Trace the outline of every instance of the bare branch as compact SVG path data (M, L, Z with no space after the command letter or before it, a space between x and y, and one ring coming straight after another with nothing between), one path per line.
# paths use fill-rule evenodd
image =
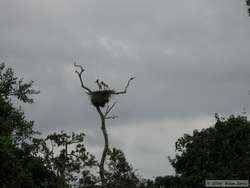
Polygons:
M84 68L80 65L76 64L76 62L74 62L74 66L77 67L78 67L82 70L81 71L80 73L77 71L76 71L78 74L82 74L83 71L84 73L85 69L82 69Z
M114 115L112 116L105 117L105 119L108 119L106 120L110 119L114 119L118 117L119 116Z
M110 107L108 104L104 115L106 117L112 109L113 109L117 102L114 102Z
M121 94L125 94L127 91L128 85L129 87L130 81L131 81L137 77L131 77L128 81L126 86L124 90L125 91L115 92L113 94L117 95Z
M109 108L109 104L108 103L104 114L106 115Z
M79 67L80 68L80 72L76 70L75 72L76 72L80 80L80 81L82 88L88 91L88 93L92 93L92 91L87 87L83 84L82 75L82 73L86 70L84 69L83 68L81 65L76 64L76 62L74 62L74 67Z

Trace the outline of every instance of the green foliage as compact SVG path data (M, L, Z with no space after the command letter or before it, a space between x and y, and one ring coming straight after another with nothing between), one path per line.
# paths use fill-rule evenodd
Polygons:
M11 68L6 68L4 63L1 63L0 66L0 126L1 124L0 131L0 137L7 137L17 144L23 143L27 139L29 138L35 133L32 128L33 126L33 121L27 121L22 110L14 108L11 102L11 97L15 97L19 100L26 103L32 103L33 99L29 95L40 93L31 88L33 84L32 80L28 83L23 83L23 79L19 79L15 77L14 73Z
M22 148L18 148L9 142L5 143L1 139L0 150L0 172L1 176L0 181L0 187L8 187L12 188L17 187L38 187L47 187L51 186L56 187L56 177L52 171L48 170L45 166L43 159L36 157L32 156L27 146Z
M127 161L124 154L121 150L114 148L108 153L108 155L109 159L107 163L108 165L108 169L106 173L108 187L113 188L113 187L120 188L125 188L129 187L130 188L134 188L138 185L139 181L139 180L136 175L135 172L132 167Z
M182 181L184 181L188 184L198 187L204 187L204 179L250 179L250 123L245 116L231 116L227 119L221 118L216 114L216 122L214 126L200 131L194 130L192 136L186 134L176 142L176 149L177 153L175 159L170 159L171 164L175 169L177 174L181 175Z
M33 82L23 83L23 79L18 79L14 74L11 68L6 69L3 63L0 66L0 176L0 187L7 188L28 188L57 187L55 184L56 178L52 171L46 168L44 161L42 158L32 155L34 147L33 141L33 137L36 132L33 129L33 121L27 121L22 110L14 108L11 102L11 98L15 97L22 102L32 103L33 99L29 95L39 93L31 88Z
M85 145L83 143L85 134L81 133L77 134L73 132L71 135L69 135L62 131L61 133L55 133L48 135L46 139L52 145L48 151L46 150L48 158L48 162L49 162L48 166L50 166L57 175L59 177L64 181L68 182L68 183L72 182L76 182L80 181L83 182L83 178L88 178L88 183L94 181L90 171L91 168L97 166L97 163L93 155L86 151ZM80 177L84 174L84 177ZM89 180L90 176L92 178Z
M33 103L33 99L30 96L30 95L39 93L40 92L33 89L32 90L33 81L26 83L23 82L23 78L20 78L20 79L15 76L13 70L10 68L6 68L4 63L1 63L0 66L0 92L1 98L6 99L7 99L11 96L17 97L17 99L26 103Z
M155 180L155 184L157 187L161 187L159 186L164 185L166 187L176 187L176 188L180 187L181 188L185 186L181 185L181 179L177 176L166 176L164 177L156 177Z
M29 121L25 120L24 112L20 109L15 109L12 105L10 101L11 100L4 100L1 96L0 98L0 126L1 124L0 132L0 136L3 137L7 137L12 140L15 144L19 144L24 142L27 139L31 138L32 135L36 133L32 128L33 128L33 121Z

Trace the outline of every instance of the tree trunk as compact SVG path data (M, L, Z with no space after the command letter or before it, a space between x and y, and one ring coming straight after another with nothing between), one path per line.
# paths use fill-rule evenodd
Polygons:
M108 137L108 136L105 125L105 117L101 110L100 111L100 107L96 107L99 114L101 118L101 128L103 133L104 139L105 142L103 151L100 163L99 170L100 175L103 188L107 188L107 182L105 176L105 172L104 165L106 156L109 148Z

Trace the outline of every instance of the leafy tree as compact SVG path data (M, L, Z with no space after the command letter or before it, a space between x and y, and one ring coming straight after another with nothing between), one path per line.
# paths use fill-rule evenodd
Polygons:
M164 186L170 188L185 188L185 186L186 186L182 180L179 176L166 176L164 177L156 177L155 179L155 183L156 187L159 187Z
M6 68L5 63L1 63L0 66L0 95L3 99L7 100L12 96L16 97L19 100L25 103L33 103L33 99L30 96L30 95L39 93L40 92L33 89L32 90L33 81L27 82L29 83L24 83L23 78L19 78L15 76L13 70L10 68Z
M14 108L11 102L11 97L15 97L19 100L25 103L32 103L33 99L29 96L33 94L37 94L40 92L33 89L32 90L33 80L28 83L24 83L22 78L18 79L14 74L13 70L10 68L5 68L5 64L1 62L0 67L0 121L1 127L0 132L0 136L9 138L17 144L22 142L28 138L35 133L32 128L33 126L33 121L27 121L22 110Z
M47 136L46 141L50 141L51 145L50 149L45 150L45 156L48 156L48 159L49 165L60 179L64 187L65 181L69 184L73 182L80 182L83 186L89 185L96 181L95 176L92 175L90 170L98 165L93 155L86 151L85 145L83 143L85 134L81 133L77 134L73 132L71 135L69 135L62 131L61 133L54 133Z
M0 187L7 188L27 188L32 187L36 188L45 187L57 187L55 184L56 178L52 171L46 168L43 158L36 157L32 154L34 147L34 143L35 139L33 138L36 133L33 129L33 121L27 121L21 108L17 109L13 106L11 100L15 98L25 103L32 103L33 100L30 95L40 93L32 88L33 82L24 83L22 79L17 78L11 68L6 68L4 63L0 63L0 68L0 177Z
M113 149L108 152L108 162L107 160L108 167L106 173L106 174L108 181L107 183L110 188L116 187L117 188L125 188L129 187L130 188L134 188L138 185L139 181L138 177L136 176L135 171L129 163L128 163L124 154L120 149L113 148Z
M177 174L179 174L184 182L191 187L204 187L204 180L209 179L250 179L250 123L245 116L230 116L228 119L222 118L216 115L216 122L214 126L200 131L194 130L192 136L187 134L180 138L176 143L176 149L177 153L175 159L171 159L169 158L172 165L175 169Z
M138 177L139 181L139 183L137 185L138 188L156 188L156 185L155 185L153 180L149 179L146 179L142 177Z

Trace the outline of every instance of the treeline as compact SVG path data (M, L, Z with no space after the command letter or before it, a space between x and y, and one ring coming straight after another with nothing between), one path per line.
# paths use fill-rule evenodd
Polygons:
M40 92L32 89L33 81L26 83L21 79L17 78L11 68L6 68L4 62L0 66L0 188L63 188L76 187L89 188L100 187L100 179L98 175L98 162L93 154L90 154L84 144L85 133L74 133L69 134L62 131L48 135L42 139L40 133L33 129L34 122L26 119L22 109L14 107L12 101L14 98L25 103L33 103L32 95ZM245 116L231 116L228 118L223 118L216 115L216 122L214 126L204 129L200 131L194 130L192 135L185 134L184 136L178 139L175 145L176 153L175 158L169 158L170 163L174 168L176 172L176 176L157 177L153 180L144 179L137 175L132 166L128 163L124 154L120 149L113 148L108 151L108 159L105 168L105 174L109 188L178 188L205 187L205 180L213 179L246 180L250 180L250 123Z
M194 130L192 135L186 134L183 137L179 138L175 144L176 155L174 159L169 158L169 160L176 172L176 176L169 176L157 177L152 181L147 181L147 187L156 188L205 188L205 180L250 180L250 121L248 121L246 116L234 116L232 115L228 118L219 117L216 113L215 117L216 121L215 125L206 129L202 129L201 131Z

